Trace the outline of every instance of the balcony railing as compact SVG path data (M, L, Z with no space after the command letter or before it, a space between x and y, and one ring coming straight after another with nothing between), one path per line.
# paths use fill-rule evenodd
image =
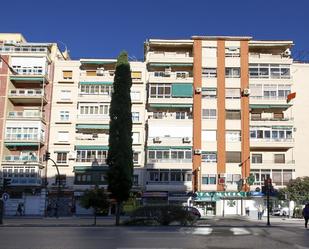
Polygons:
M12 67L17 74L20 75L43 75L46 73L44 72L42 67L26 67L12 66Z
M185 185L187 183L191 183L191 181L147 181L147 183L145 184L150 185Z
M43 90L41 89L12 89L10 90L9 91L9 96L20 97L42 97L42 96L46 97Z
M294 119L293 117L279 118L266 118L252 117L251 115L250 120L253 121L293 121Z
M149 75L149 79L153 80L157 80L156 79L161 81L164 80L179 80L184 81L182 80L189 81L193 81L193 77L192 76L191 77L189 72L169 72L161 71L158 71L154 72L150 72Z
M256 166L256 165L260 165L262 166L264 164L278 164L283 165L281 164L287 165L291 165L295 164L295 160L282 161L268 160L264 160L260 161L251 161L251 165L252 164Z
M41 178L33 177L14 177L12 178L11 179L11 185L32 185L37 186L42 184L42 180Z
M287 97L288 96L256 96L250 95L250 99L259 100L282 100L286 101Z
M5 139L11 141L29 141L44 142L44 136L41 134L34 134L24 133L20 133L18 134L6 134L6 135Z
M78 114L77 117L79 119L83 119L87 120L85 119L94 120L109 120L109 116L107 115L101 115L97 114L89 115Z
M84 140L88 141L89 140L96 141L100 142L98 141L107 141L108 139L108 135L102 135L94 136L91 134L83 134L85 135L80 135L76 136L76 140L77 140L81 141L80 140L84 141Z
M170 120L190 120L192 119L192 115L188 115L183 113L176 114L178 113L150 113L148 116L149 119L153 119Z
M255 142L294 142L294 138L280 138L282 139L278 138L260 138L262 139L258 138L250 138L250 141Z
M14 155L4 156L4 161L9 162L18 162L16 163L21 162L42 162L42 160L39 160L39 158L35 156L24 156Z
M23 53L47 53L48 50L47 47L35 47L15 46L0 46L0 52L6 52Z
M41 112L35 111L31 112L31 111L13 111L8 113L8 118L11 119L34 119L43 118L43 114Z
M146 162L151 163L192 163L192 159L148 159L148 161Z

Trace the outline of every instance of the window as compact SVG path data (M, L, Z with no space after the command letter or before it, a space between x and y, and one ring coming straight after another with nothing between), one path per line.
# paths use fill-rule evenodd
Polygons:
M226 110L226 119L229 120L240 120L241 118L241 111L239 110Z
M89 174L85 174L77 173L75 175L75 184L90 184L92 181L92 175L88 173Z
M107 157L108 151L106 150L77 150L77 155L76 162L92 162L96 159L98 164L105 164L105 162Z
M134 164L138 164L139 162L139 154L141 153L137 152L133 152L133 162Z
M176 72L176 79L184 79L188 77L189 77L189 72L183 71L185 72Z
M202 88L202 98L205 99L216 99L217 97L217 89L215 88Z
M60 99L63 100L70 100L71 98L71 91L69 90L61 90L60 95Z
M217 141L217 134L216 130L202 130L202 141Z
M140 91L131 91L130 96L131 94L131 100L134 101L139 101L141 99L141 95Z
M211 185L216 184L216 175L214 174L208 174L210 175L206 174L208 175L202 175L202 184Z
M110 96L112 92L113 87L111 86L113 85L80 85L79 92L80 95L108 95Z
M252 154L251 157L251 162L254 164L261 164L263 162L262 158L262 154Z
M290 78L290 65L288 64L249 64L249 74L250 78L268 78L277 79L286 78Z
M202 109L202 119L216 119L217 115L216 117L216 109Z
M226 177L226 183L231 184L237 184L240 179L241 179L241 175L239 174L227 174Z
M67 163L67 154L69 153L65 152L57 152L57 163L58 163L62 164Z
M109 105L107 104L99 104L95 105L85 104L80 104L79 107L79 114L86 115L93 115L97 116L98 114L100 115L107 116L109 113Z
M274 154L274 163L276 164L279 163L277 164L285 163L285 154Z
M202 68L202 77L211 78L216 78L217 76L217 68Z
M69 132L65 131L59 131L58 134L58 142L68 142L69 140Z
M68 121L69 119L69 111L60 111L60 120L63 121Z
M73 72L71 71L62 71L63 73L63 79L72 79L72 76Z
M240 99L240 89L238 88L226 88L225 91L226 99Z
M228 78L240 78L240 68L228 67L226 68L225 69L225 77Z
M170 175L170 181L175 182L181 182L185 180L185 176L184 172L176 170L171 170Z
M226 141L231 142L237 142L241 141L241 132L238 130L235 131L234 129L234 131L230 130L231 131L227 130L226 133Z
M284 170L283 173L283 184L285 184L289 183L290 180L292 180L292 172L289 172Z
M148 150L148 161L149 163L154 162L180 162L184 161L187 162L191 162L192 160L192 151L190 150L185 150L171 149L169 150Z
M132 135L132 143L134 144L138 144L140 141L140 133L138 132L133 132Z
M261 120L261 113L251 113L251 120Z
M171 98L171 84L151 84L149 88L149 94L151 98Z
M159 171L157 170L152 170L154 171L149 171L148 173L148 177L149 181L154 182L159 181Z
M226 152L226 162L229 163L241 163L241 152Z
M202 162L212 163L216 163L217 161L217 153L215 152L203 152L202 155Z
M140 80L142 77L142 72L140 71L133 71L132 70L131 75L132 80Z
M273 118L277 120L281 120L285 117L284 116L283 112L279 112L281 113L274 113Z
M141 113L137 112L132 112L132 122L139 122L139 114Z

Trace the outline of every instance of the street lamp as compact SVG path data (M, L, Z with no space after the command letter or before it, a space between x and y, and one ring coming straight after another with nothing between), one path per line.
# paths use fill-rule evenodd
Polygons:
M60 195L61 186L60 183L60 174L58 166L54 160L50 158L50 152L46 151L45 156L45 161L47 162L48 160L52 161L55 167L56 167L58 180L57 196L56 203L56 211L55 215L58 219L58 211Z

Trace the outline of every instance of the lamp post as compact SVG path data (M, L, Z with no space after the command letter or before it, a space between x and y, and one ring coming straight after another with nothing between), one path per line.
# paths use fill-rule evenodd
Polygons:
M61 185L60 184L60 174L58 166L54 160L50 158L50 152L46 151L45 156L45 161L47 162L48 160L52 161L55 167L56 167L58 180L57 194L56 205L56 210L55 215L58 219L59 215L58 217L58 212L60 196Z

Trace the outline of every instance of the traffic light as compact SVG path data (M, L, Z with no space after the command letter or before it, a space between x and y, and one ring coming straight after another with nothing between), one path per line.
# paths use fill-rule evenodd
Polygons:
M46 151L45 156L45 161L48 161L50 158L50 152Z
M247 182L249 185L253 185L255 180L254 174L253 176L252 174L247 178Z
M9 178L4 178L3 181L3 190L5 190L9 185L10 187L11 181L11 179Z

